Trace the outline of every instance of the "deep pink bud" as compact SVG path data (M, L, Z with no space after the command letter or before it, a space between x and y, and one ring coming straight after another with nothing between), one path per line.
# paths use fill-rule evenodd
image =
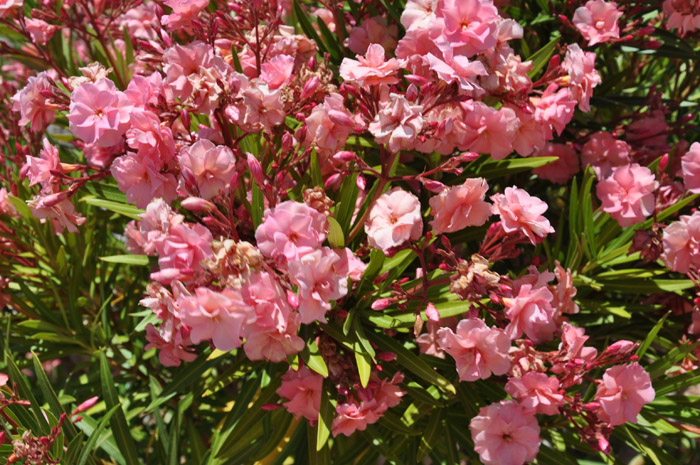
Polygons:
M72 415L75 415L86 411L93 407L98 402L99 398L99 397L95 396L95 397L90 398L83 402L79 405L73 410Z
M406 91L406 98L410 101L415 101L419 95L419 91L417 87L413 84L410 84Z
M417 86L422 86L428 83L427 79L419 75L410 74L405 76L406 80L411 84Z
M378 360L388 362L394 361L397 357L397 353L387 352L381 352L376 354L375 358Z
M667 169L669 162L669 154L667 153L662 156L660 161L659 164L659 170L663 172Z
M313 77L313 78L306 82L303 88L301 95L302 100L307 98L313 95L318 89L320 84L320 80L317 75Z
M371 309L379 311L387 308L393 303L393 299L387 298L383 298L375 301L371 304Z
M427 316L428 320L436 323L440 321L440 316L438 311L435 306L431 303L428 303L428 304L425 311Z
M422 182L425 189L431 192L436 194L441 192L447 188L447 186L440 182L435 180L431 180L421 179Z
M215 209L215 205L207 200L197 197L190 197L181 201L181 206L189 211L211 211Z
M257 183L261 186L264 184L264 176L262 168L260 163L255 156L250 153L246 153L247 161L252 176Z
M325 189L329 189L338 181L339 181L341 177L340 173L335 173L327 178L324 182L324 187Z
M180 114L181 119L185 128L189 131L191 126L191 121L189 113L187 110L183 109Z
M350 162L355 160L357 156L354 152L348 151L340 151L333 155L334 159L341 162L346 163Z
M354 123L351 117L345 112L337 110L328 110L328 116L333 123L343 126L354 126Z
M278 409L282 407L282 405L271 403L267 403L269 404L263 404L260 408L265 411L270 411Z
M624 354L630 352L635 348L636 344L633 342L625 340L621 340L612 344L606 348L602 355L603 357L607 357L615 355Z

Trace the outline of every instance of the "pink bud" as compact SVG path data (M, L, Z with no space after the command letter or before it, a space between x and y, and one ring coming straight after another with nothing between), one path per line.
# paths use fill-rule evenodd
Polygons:
M320 80L317 75L313 77L313 78L306 82L303 88L301 95L302 100L307 98L313 95L318 89L320 84Z
M197 197L190 197L181 201L181 206L186 209L190 211L211 211L215 209L215 205L207 200Z
M378 360L388 362L394 361L397 357L397 353L387 352L380 352L378 353L377 353L375 358Z
M278 409L282 407L282 405L271 403L267 403L269 404L263 404L260 408L265 411L270 411Z
M371 309L374 310L378 311L383 310L390 306L393 302L393 300L389 298L384 298L374 301L371 305Z
M659 170L663 172L667 169L669 162L669 154L667 153L662 156L660 161L659 164Z
M423 186L429 191L433 193L439 193L447 189L447 186L442 183L438 181L432 180L421 179L422 183L423 181Z
M41 203L46 207L51 207L56 205L67 199L70 194L69 191L62 191L57 193L46 196L42 198Z
M90 398L83 402L74 409L71 415L73 416L86 411L93 407L98 402L99 398L99 397L95 396L95 397Z
M419 95L419 93L418 89L414 84L410 84L406 91L406 98L410 101L415 101Z
M291 291L287 289L287 301L292 308L296 310L299 306L299 303L298 296Z
M249 168L252 176L258 184L262 186L264 183L264 176L262 168L260 163L255 156L250 153L246 153Z
M410 75L403 76L407 79L406 80L413 85L418 86L422 86L428 83L427 79L419 75L410 74Z
M335 173L327 178L324 182L324 187L325 189L329 189L335 185L335 184L341 180L341 176L340 173Z
M360 175L358 175L358 176L356 179L356 184L358 188L359 189L363 191L365 190L366 186L366 181L364 177Z
M191 126L191 121L189 113L187 110L183 109L180 114L181 119L185 128L189 131L189 130Z
M436 323L440 321L440 316L438 311L435 306L431 303L428 303L428 304L425 311L427 316L428 320Z
M460 162L470 162L475 160L479 158L480 154L473 152L466 152L456 157L456 159Z
M605 349L603 356L611 356L615 355L624 354L630 352L635 349L636 343L626 340L621 340L612 344Z
M348 151L340 151L333 155L334 159L341 162L347 163L352 161L356 159L356 155L354 152Z
M328 116L333 123L343 126L353 127L354 123L351 117L346 113L342 111L336 110L328 110Z
M281 141L283 150L286 151L290 150L292 148L294 141L294 137L290 134L285 132L282 136L282 140Z

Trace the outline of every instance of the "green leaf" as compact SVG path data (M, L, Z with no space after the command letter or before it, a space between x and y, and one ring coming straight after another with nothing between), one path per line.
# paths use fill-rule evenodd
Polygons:
M324 380L323 384L320 409L317 425L316 440L316 451L319 451L324 448L330 436L331 429L333 418L333 413L335 410L329 398L328 391L328 380Z
M256 229L262 222L264 211L264 198L263 193L257 185L258 184L253 181L252 186L251 216L254 226Z
M98 425L90 435L86 443L82 447L82 451L77 461L77 465L85 465L89 459L91 453L95 450L96 444L102 433L105 429L112 416L121 408L121 404L117 403L103 416Z
M417 461L421 462L435 446L438 438L438 434L441 428L443 410L438 410L437 412L433 412L430 416L426 427L422 434L420 445L417 456Z
M328 217L329 228L328 237L328 241L332 248L341 248L345 247L345 236L343 230L341 226L336 219L332 217Z
M36 354L32 353L32 357L35 374L45 402L46 402L54 415L58 418L63 414L67 413L61 404L48 379L39 359ZM73 439L78 433L72 422L69 421L64 423L63 432L69 440Z
M304 352L305 356L304 360L309 368L324 377L328 377L329 373L328 368L323 358L320 353L319 349L314 339L310 339L308 343Z
M316 150L312 150L310 163L311 167L311 175L314 186L322 187L324 185L320 167L318 157Z
M100 258L101 261L112 263L116 263L139 266L147 266L149 263L149 257L146 255L140 255L126 254L124 255L117 255L101 257Z
M294 15L300 26L305 35L315 41L321 53L330 53L330 52L324 43L323 43L313 27L307 15L300 6L298 0L293 0L293 11Z
M531 170L555 161L559 158L555 157L540 157L518 158L509 158L497 161L490 158L491 157L487 155L467 165L465 172L468 177L482 177L489 179L505 176Z
M355 343L355 358L362 387L366 388L368 384L371 372L371 359L369 355L365 353L360 343Z
M110 420L110 425L115 441L123 455L127 465L135 465L139 464L138 456L133 438L129 429L125 414L121 408L116 389L114 380L111 374L110 367L104 352L99 352L100 370L100 376L102 387L103 397L108 409L112 409L117 405L113 416Z
M669 311L661 318L648 334L643 343L639 347L636 353L640 360L649 348L663 326L664 323L671 312Z
M358 174L354 172L354 174L345 178L341 186L337 202L334 211L334 216L342 228L345 233L349 232L351 219L353 214L358 193L358 189L356 181Z
M553 54L557 44L561 38L560 36L556 36L549 42L528 58L528 61L532 61L534 67L528 72L528 76L532 78L541 70L546 66Z
M128 217L137 220L141 219L141 214L145 213L145 210L139 209L132 205L119 203L113 201L92 197L86 197L79 199L83 202L92 206L105 209Z
M343 53L341 45L338 42L335 35L330 31L324 21L319 17L317 19L317 24L332 59L334 63L339 63L343 57Z

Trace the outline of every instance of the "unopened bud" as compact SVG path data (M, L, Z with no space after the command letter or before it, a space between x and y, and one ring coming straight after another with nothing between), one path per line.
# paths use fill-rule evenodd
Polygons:
M320 84L320 80L318 76L314 76L310 80L306 82L301 93L301 99L303 100L315 94L318 89Z
M253 178L261 187L264 183L264 176L262 168L260 163L255 156L250 153L247 153L247 162Z
M99 397L95 396L95 397L90 398L78 405L73 411L71 415L72 416L82 413L88 410L98 403Z
M214 204L202 198L196 197L190 197L181 201L181 206L189 211L211 211L216 208Z
M374 310L378 311L383 310L389 307L392 303L392 299L388 298L384 298L374 301L371 305L371 309Z

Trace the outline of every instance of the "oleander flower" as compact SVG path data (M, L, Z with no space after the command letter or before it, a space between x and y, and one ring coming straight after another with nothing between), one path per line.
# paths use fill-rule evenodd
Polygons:
M595 400L600 403L604 418L613 426L620 425L626 422L637 423L637 417L643 406L654 400L655 394L649 375L639 363L635 362L627 365L618 365L608 368L603 375L602 383L598 385Z
M33 41L41 45L45 45L52 37L58 28L58 26L49 24L44 21L39 19L25 18L25 23L26 29L29 33Z
M526 413L520 405L514 400L504 400L481 408L478 415L472 419L470 423L471 435L475 446L475 450L479 455L482 462L486 465L522 465L535 459L538 453L541 440L539 436L540 428L534 415Z
M561 144L548 143L536 153L538 157L557 157L557 160L536 168L533 171L538 177L559 184L565 184L580 170L578 154L574 149L567 145Z
M622 16L622 12L618 10L616 2L606 2L602 0L589 0L585 5L576 9L572 21L575 26L587 41L589 46L619 38L619 27L617 23L618 19Z
M217 145L206 139L199 139L193 144L181 150L178 156L178 162L181 170L190 174L196 183L200 197L208 200L213 198L227 189L235 168L235 158L231 149L225 146Z
M31 131L36 133L42 131L55 120L55 114L56 108L41 91L51 90L52 86L48 78L53 77L50 72L45 71L29 78L26 85L11 97L13 102L12 110L19 112L21 116L19 124L23 126L29 123Z
M421 131L423 127L422 106L412 104L402 95L392 93L369 125L369 131L375 136L375 140L379 143L387 145L390 151L395 153L401 150L411 150L416 146Z
M601 210L608 213L623 227L634 225L644 220L653 213L655 205L654 192L659 186L653 173L647 168L635 163L629 165L613 168L611 175L597 184L596 193L601 202Z
M695 212L692 216L684 215L680 216L679 220L672 223L664 229L663 240L663 253L661 257L667 267L677 272L686 273L690 270L691 266L696 267L700 266L700 212Z
M538 198L531 195L524 190L514 186L506 188L503 194L495 194L490 197L493 203L493 213L500 215L503 229L508 233L519 231L527 236L534 245L536 241L535 237L544 237L548 234L554 232L548 220L542 215L548 208L547 204Z
M682 174L685 188L692 193L700 193L700 143L694 142L690 147L686 153L681 158Z
M594 167L595 172L599 178L605 178L609 176L613 168L629 164L631 147L625 141L619 140L608 132L602 131L598 131L590 136L588 140L583 146L581 150L581 161L583 166L589 165Z
M491 205L483 200L488 189L488 185L483 178L467 178L463 184L448 188L430 199L429 203L434 220L430 222L435 234L452 233L470 226L480 226L485 224L491 214Z
M288 400L283 405L292 414L297 418L304 417L308 420L310 425L315 425L317 421L320 410L323 380L323 377L311 371L308 367L304 366L295 371L290 367L288 371L281 377L282 383L275 393Z
M381 84L394 84L399 82L398 77L396 75L401 65L397 59L393 58L386 60L385 51L381 44L371 44L367 49L365 55L357 55L357 60L344 58L339 70L340 76L347 82L352 82L356 83L361 87L369 87Z
M526 413L535 414L556 415L565 402L563 395L559 393L560 388L560 384L557 378L553 377L548 377L545 373L532 372L528 372L521 378L510 378L505 387L506 392L513 398L518 400Z
M420 202L416 196L400 188L396 187L381 195L372 207L364 227L368 237L370 246L381 250L385 252L404 243L409 240L418 240L421 236L423 227Z

